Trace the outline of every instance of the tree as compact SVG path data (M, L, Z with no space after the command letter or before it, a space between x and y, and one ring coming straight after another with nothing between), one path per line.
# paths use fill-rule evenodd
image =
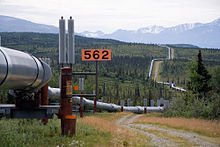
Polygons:
M140 92L139 85L137 83L135 90L134 103L133 103L135 107L137 105L137 101L140 96Z
M148 101L150 101L148 103L150 107L151 100L153 99L153 98L151 90L149 89Z
M220 95L220 66L216 67L215 67L212 73L212 85L214 92L219 93Z
M189 76L190 80L187 85L189 90L191 90L194 94L198 93L200 98L206 96L207 93L211 90L211 86L209 84L211 77L204 65L203 66L202 59L201 50L199 50L198 57L197 55L198 59L196 63L195 57L192 62L192 63L189 68L190 68L190 71Z

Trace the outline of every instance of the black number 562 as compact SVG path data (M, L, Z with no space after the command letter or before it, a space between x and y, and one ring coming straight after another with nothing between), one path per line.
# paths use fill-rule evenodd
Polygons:
M104 61L111 60L111 49L82 49L82 61Z

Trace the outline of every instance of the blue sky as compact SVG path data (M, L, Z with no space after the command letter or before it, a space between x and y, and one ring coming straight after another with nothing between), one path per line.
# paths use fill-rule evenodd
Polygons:
M69 18L69 16L73 16L75 23L75 28L76 32L89 31L96 31L100 30L109 33L114 31L118 29L122 29L135 30L139 28L144 27L151 25L159 25L167 27L176 25L184 23L192 23L197 22L206 23L214 20L220 17L220 0L0 0L0 15L4 15L11 16L28 20L38 23L58 26L58 20L60 16L64 16L64 18Z

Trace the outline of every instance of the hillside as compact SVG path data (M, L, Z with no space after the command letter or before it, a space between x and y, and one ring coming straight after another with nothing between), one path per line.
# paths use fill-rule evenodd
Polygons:
M81 62L81 49L86 48L108 48L112 49L112 60L107 62L99 62L100 72L100 82L99 86L100 90L100 97L105 101L110 101L118 104L121 98L125 99L129 97L137 95L136 99L133 104L141 103L144 96L148 95L149 89L154 83L147 83L147 78L150 62L153 57L166 57L166 51L164 48L154 45L150 45L130 43L125 43L114 40L104 39L98 39L88 38L76 36L76 63L78 63L74 65L74 71L94 71L94 62ZM59 68L57 63L58 59L58 34L51 34L29 33L0 33L2 37L2 46L8 47L28 52L33 54L39 57L43 56L45 57L47 56L51 58L51 64L53 71L53 77L49 84L54 87L58 87ZM93 89L95 89L94 80L92 77L87 77L85 85L85 93L92 93ZM155 95L155 99L160 95L156 92L152 95ZM157 90L157 87L151 89L152 91ZM75 83L79 82L78 81L76 76Z
M167 86L159 85L152 80L148 78L148 74L151 60L157 58L167 58L167 48L155 45L149 44L124 43L115 40L86 38L84 37L76 36L76 64L73 65L73 71L95 71L95 66L94 62L87 62L81 61L81 49L86 48L108 48L112 50L112 61L99 62L99 98L104 102L119 104L121 99L128 100L126 99L131 98L131 105L143 105L143 98L148 98L148 100L154 99L155 101L162 96L164 99L173 100L180 98L185 100L185 94L174 91ZM58 63L58 34L25 33L0 33L2 37L2 45L8 47L28 52L33 54L38 57L42 56L51 58L51 65L53 73L53 77L49 83L50 86L55 87L59 87L59 75L60 69ZM173 47L174 57L173 61L167 61L160 64L160 68L157 73L160 77L160 81L164 81L175 82L179 86L187 89L187 83L189 79L188 74L189 70L188 65L190 65L192 58L197 56L199 49L195 48L181 48ZM201 49L202 51L203 62L209 72L214 75L211 83L214 87L212 93L218 93L218 68L220 65L220 50L210 49ZM85 89L84 93L92 93L95 88L95 84L94 77L89 76L85 76ZM6 103L7 99L4 93L0 92L0 103ZM74 85L78 83L79 75L73 78ZM58 102L58 100L52 99L51 102ZM162 89L162 94L160 95L160 89ZM217 113L214 117L219 117ZM201 112L201 114L206 114L209 112L205 113ZM207 117L213 117L210 115L206 116ZM77 94L77 91L73 92Z
M50 25L40 24L34 23L30 21L22 19L20 19L12 17L0 15L0 32L31 32L48 33L58 33L58 28L54 26Z

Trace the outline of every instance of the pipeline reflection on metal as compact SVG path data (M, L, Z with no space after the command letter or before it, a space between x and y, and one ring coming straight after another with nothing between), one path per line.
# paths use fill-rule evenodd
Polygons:
M52 75L50 67L43 61L27 53L26 53L16 50L3 47L0 47L0 89L3 90L9 90L7 89L14 90L34 91L45 85L50 79Z
M121 110L121 106L115 104L109 103L97 102L97 108L102 109L109 111L119 111ZM131 107L124 106L123 109L125 111L127 111L135 113L144 113L144 109L145 107L139 106L129 106ZM58 88L54 88L48 87L48 96L51 97L57 96L58 98L60 95L60 89ZM164 110L164 108L162 107L147 107L146 106L147 112L160 112ZM89 100L85 98L83 98L84 105L89 106L94 106L94 102L93 100ZM80 102L80 97L73 97L73 101L77 103L78 105Z

